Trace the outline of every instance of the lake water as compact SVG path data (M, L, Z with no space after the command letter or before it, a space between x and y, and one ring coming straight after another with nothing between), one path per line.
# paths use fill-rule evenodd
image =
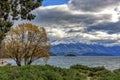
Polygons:
M49 58L51 59L48 60L48 64L55 66L61 67L64 68L68 68L72 65L79 64L90 66L103 66L110 70L116 69L120 68L120 56L116 57L118 56L109 56L111 57L107 56L93 56L95 57L91 56L76 56L78 57L74 56L76 57L71 57L57 56L53 56ZM40 64L44 64L42 60L43 59L40 59L36 61L32 64L38 64L36 65ZM10 63L15 64L15 63L13 60L12 63L10 59L9 61Z

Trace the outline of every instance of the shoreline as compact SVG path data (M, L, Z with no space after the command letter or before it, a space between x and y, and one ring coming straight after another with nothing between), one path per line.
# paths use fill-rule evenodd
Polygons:
M51 56L48 61L47 64L53 66L55 66L63 68L70 68L70 66L74 65L79 64L91 67L96 67L103 66L109 70L113 70L118 69L120 68L120 62L119 64L120 58L120 57L84 57L86 56L82 57L81 56L79 57L73 57L69 56L71 57L57 56ZM39 59L35 61L31 64L34 65L45 65L45 64L42 59ZM12 59L4 58L6 59L2 59L4 60L11 64L11 65L15 66L16 64L16 62Z

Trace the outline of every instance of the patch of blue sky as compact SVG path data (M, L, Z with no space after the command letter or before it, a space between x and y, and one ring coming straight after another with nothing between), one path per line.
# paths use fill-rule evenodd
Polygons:
M67 4L69 0L43 0L42 6L49 6L56 5Z

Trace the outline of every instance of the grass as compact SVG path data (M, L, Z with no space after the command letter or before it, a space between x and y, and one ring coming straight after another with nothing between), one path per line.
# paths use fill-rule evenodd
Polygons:
M116 80L120 79L120 69L114 70L115 71L110 71L106 69L103 67L89 67L81 65L74 65L69 68L70 69L63 68L47 65L38 65L22 66L21 67L15 66L10 66L6 65L8 66L0 67L0 80L87 80L87 77L90 77L91 79L92 80Z

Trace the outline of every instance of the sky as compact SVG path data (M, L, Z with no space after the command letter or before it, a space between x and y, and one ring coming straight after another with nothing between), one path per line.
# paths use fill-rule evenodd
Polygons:
M52 44L54 45L62 43L66 44L69 43L80 43L93 44L97 44L107 46L113 46L120 45L120 0L44 0L42 6L31 12L36 15L36 18L31 22L33 23L40 26L44 26L50 38Z
M59 5L68 3L68 0L43 0L42 6L46 6Z

